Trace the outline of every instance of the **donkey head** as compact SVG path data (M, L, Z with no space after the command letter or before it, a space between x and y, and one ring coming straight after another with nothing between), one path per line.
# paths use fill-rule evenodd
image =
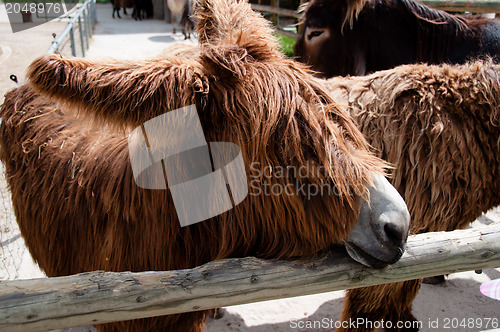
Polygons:
M265 257L306 256L339 243L346 243L351 257L365 264L378 267L395 262L402 254L408 233L409 216L403 200L383 176L384 163L371 154L367 144L347 112L337 107L325 88L303 65L283 58L266 20L252 11L248 3L231 0L200 0L195 10L200 46L199 55L192 59L166 58L147 60L139 63L111 61L97 62L51 55L38 58L29 69L30 83L40 92L59 101L80 115L121 126L135 126L164 113L189 105L195 104L207 141L233 142L239 146L247 169L247 176L259 186L267 181L270 186L279 186L286 191L249 195L244 202L219 218L222 226L244 233L245 242L254 247L254 251L245 251ZM265 177L263 167L282 168L294 171L284 176ZM328 186L332 191L310 194L299 188L314 186ZM309 165L319 167L321 172L297 173L300 169Z
M302 16L303 32L295 47L295 54L300 61L310 65L323 76L328 77L347 74L364 75L366 71L366 31L358 31L359 27L354 25L360 13L368 2L367 0L356 1L344 0L312 0L304 7Z

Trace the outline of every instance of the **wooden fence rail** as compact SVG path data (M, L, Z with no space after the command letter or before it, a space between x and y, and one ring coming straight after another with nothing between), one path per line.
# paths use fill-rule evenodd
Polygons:
M420 2L430 7L447 11L456 12L488 13L500 13L500 0L417 0Z
M447 11L456 12L488 13L500 13L500 0L416 0L430 7ZM294 10L258 4L252 4L252 9L261 12L266 12L288 17L300 18L301 14Z
M212 262L196 268L169 272L115 273L98 271L65 277L0 282L0 331L39 331L184 312L345 289L399 281L455 272L500 266L500 223L472 230L422 234L410 237L406 252L398 263L382 270L370 269L352 261L345 252L329 254L308 262L290 261L271 261L252 258L229 259Z
M297 11L293 10L270 6L257 4L251 4L253 10L258 11L264 13L270 13L281 16L290 17L296 18L298 20L301 15ZM281 29L278 27L280 33L288 36L292 38L297 39L300 37L297 33ZM280 20L276 19L273 23L276 24Z
M425 4L430 7L450 12L460 12L483 13L500 13L500 0L417 0L420 2ZM280 8L276 6L272 6L256 4L252 4L252 8L253 10L265 13L271 13L277 15L299 19L302 16L297 11L289 9ZM296 39L299 39L299 34L290 31L280 30L281 33Z
M289 17L300 18L301 14L294 10L289 9L285 9L277 7L267 6L268 5L251 4L253 10L261 12L267 12Z
M447 11L456 12L488 13L500 13L500 0L416 0L430 7ZM252 4L252 8L257 11L263 12L267 12L283 16L296 18L300 18L301 14L294 10L286 9L264 5Z

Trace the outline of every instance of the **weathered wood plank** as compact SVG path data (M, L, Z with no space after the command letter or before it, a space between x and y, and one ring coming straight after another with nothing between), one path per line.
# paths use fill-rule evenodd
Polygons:
M280 15L289 17L300 18L300 14L293 10L280 8L279 7L275 7L264 5L255 4L251 4L252 9L256 11L263 12L267 12Z
M65 277L0 282L0 331L38 331L183 312L338 290L373 285L448 273L500 266L500 223L486 227L472 230L422 234L410 237L406 253L400 261L392 266L381 270L370 269L352 261L345 252L329 254L308 262L288 261L268 261L254 258L228 259L214 262L192 269L164 272L125 273L94 272Z
M500 13L500 0L420 0L418 1L430 7L447 11L456 12L488 13Z
M418 1L430 7L451 12L460 12L483 13L500 13L500 0L420 0ZM267 12L289 17L299 18L302 15L293 10L273 7L264 5L252 4L252 9L262 12Z

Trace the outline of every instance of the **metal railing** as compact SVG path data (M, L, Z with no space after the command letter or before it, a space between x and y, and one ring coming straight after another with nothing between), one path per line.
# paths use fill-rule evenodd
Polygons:
M77 56L77 49L80 49L80 56L84 57L86 51L89 47L90 38L92 37L93 27L97 20L96 1L94 0L86 0L76 11L74 15L69 22L67 26L59 36L52 41L52 46L49 48L48 53L53 53L60 52L65 47L68 42L71 49L71 55ZM76 33L78 40L74 38Z

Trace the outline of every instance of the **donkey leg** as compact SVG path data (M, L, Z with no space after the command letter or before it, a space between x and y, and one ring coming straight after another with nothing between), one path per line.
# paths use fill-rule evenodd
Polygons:
M374 323L384 321L384 328L389 331L419 331L418 322L411 312L412 307L412 303L417 294L421 284L421 279L408 281L349 290L347 294L343 309L341 320L344 325L336 331L374 331L374 326L381 326ZM360 322L354 326L348 322Z
M116 7L116 5L113 9L112 18L115 18L115 13L116 13L118 18L121 19L119 11L120 11L120 7Z

